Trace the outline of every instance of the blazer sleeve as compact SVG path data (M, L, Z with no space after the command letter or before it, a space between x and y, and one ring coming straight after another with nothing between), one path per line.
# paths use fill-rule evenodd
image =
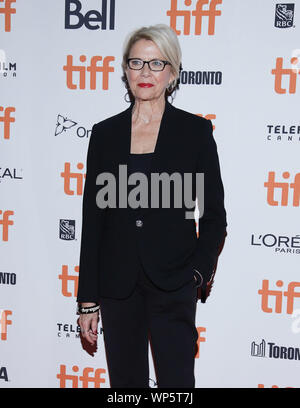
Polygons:
M224 206L224 190L220 172L220 167L216 143L213 137L212 130L213 130L211 120L206 120L204 132L201 138L202 143L199 158L197 172L204 172L204 211L202 216L198 221L198 238L195 253L192 259L192 268L201 275L201 285L205 286L212 276L218 257L220 247L225 237L227 224L226 217L226 212ZM200 198L197 197L199 203Z
M95 124L92 129L91 135L88 148L86 163L86 176L83 195L82 208L82 221L81 242L79 268L79 277L77 297L77 302L98 302L98 276L99 272L98 265L99 251L101 243L101 238L105 209L100 209L96 203L96 197L97 191L96 180L100 166L99 165L99 130Z

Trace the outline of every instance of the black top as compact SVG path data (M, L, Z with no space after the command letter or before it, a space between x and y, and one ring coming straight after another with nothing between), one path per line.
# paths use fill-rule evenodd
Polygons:
M148 174L150 169L150 165L151 157L153 156L154 152L149 152L151 153L140 153L142 154L134 153L130 153L130 159L129 174L131 174L134 172L142 172L146 174Z
M149 153L130 153L130 159L128 172L128 176L135 172L140 172L145 174L148 178L148 183L150 183L150 165L151 159L154 153L155 152L151 152ZM128 187L128 193L136 186L132 185ZM150 199L149 194L150 196L150 191L148 189L148 204L149 206ZM137 194L137 199L139 199L141 195ZM141 208L139 207L135 210L137 211Z

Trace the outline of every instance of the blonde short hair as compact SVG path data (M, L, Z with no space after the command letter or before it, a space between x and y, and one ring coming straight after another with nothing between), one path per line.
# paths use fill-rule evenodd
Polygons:
M157 24L147 27L144 26L129 33L126 38L123 47L123 58L122 62L123 76L122 78L125 83L127 89L129 92L125 71L127 67L127 61L132 47L138 40L144 39L153 41L158 47L163 56L171 63L171 68L172 72L175 76L175 78L167 89L167 96L171 95L177 87L181 69L181 61L182 55L180 45L176 33L170 27L165 24Z

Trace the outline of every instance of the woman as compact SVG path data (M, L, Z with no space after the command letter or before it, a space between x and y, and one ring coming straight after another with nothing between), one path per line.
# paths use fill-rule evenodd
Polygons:
M212 125L210 121L174 107L167 99L177 87L181 63L181 51L176 34L167 25L160 24L149 27L143 27L130 34L125 44L122 64L126 86L131 100L130 108L93 126L87 157L87 170L83 201L83 216L78 297L81 333L83 337L93 345L97 339L97 327L100 310L101 315L106 355L111 387L149 387L148 344L150 339L158 387L195 387L194 365L198 334L195 325L195 318L198 286L205 290L213 274L220 246L224 238L226 225L223 187L221 179L216 145L212 135ZM174 206L175 194L169 194L169 205L164 206L162 196L166 189L166 184L158 198L151 185L147 204L137 208L133 197L141 199L143 190L130 197L133 190L125 183L122 171L129 170L130 176L139 171L148 180L155 174L176 175L182 178L187 174L204 173L204 214L199 220L199 237L197 238L194 218L187 216L188 205ZM130 190L128 201L124 204L124 192L126 188ZM195 176L192 183L192 195L195 199ZM158 200L158 205L150 205L152 196ZM104 196L111 200L105 208ZM101 191L106 176L108 183ZM201 197L197 195L199 205Z

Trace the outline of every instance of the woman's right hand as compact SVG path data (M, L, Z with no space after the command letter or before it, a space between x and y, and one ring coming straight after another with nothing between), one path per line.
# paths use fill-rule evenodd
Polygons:
M93 346L96 342L98 337L97 334L97 329L99 318L99 311L98 311L94 313L84 314L80 314L79 320L79 324L82 336L84 338ZM94 303L82 303L82 306L85 307L93 306L96 304Z

